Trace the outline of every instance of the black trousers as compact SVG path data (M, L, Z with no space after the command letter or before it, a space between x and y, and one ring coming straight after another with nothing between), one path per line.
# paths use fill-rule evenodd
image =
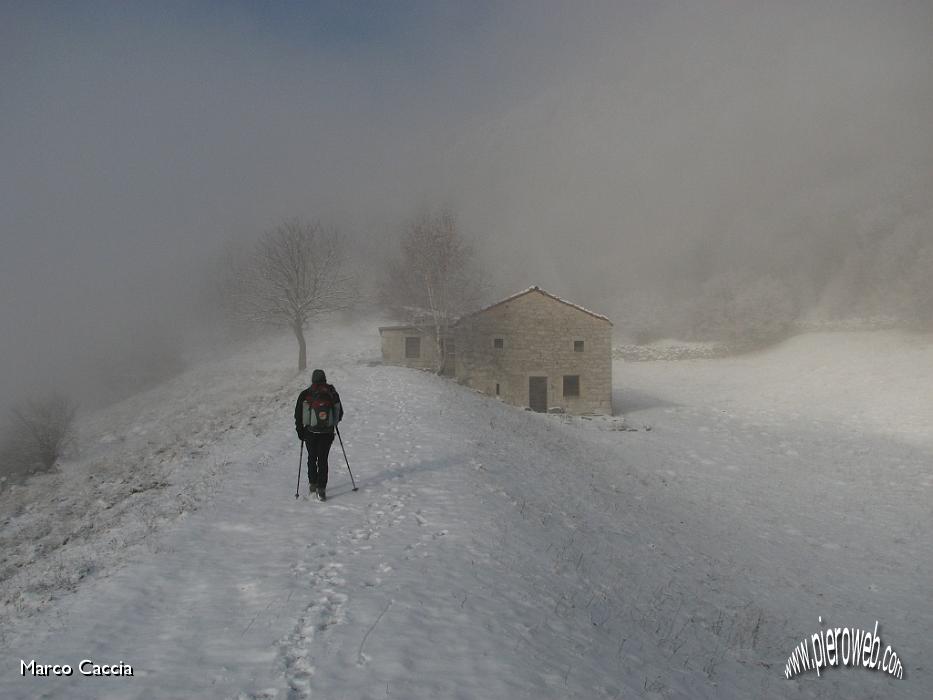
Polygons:
M308 464L308 479L311 484L315 484L317 488L326 488L328 477L328 457L331 446L334 440L334 433L309 433L310 437L306 441Z

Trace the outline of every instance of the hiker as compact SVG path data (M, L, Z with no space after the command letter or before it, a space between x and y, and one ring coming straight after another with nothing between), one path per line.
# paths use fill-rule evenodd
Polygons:
M335 388L327 382L325 373L321 368L312 371L311 385L299 394L295 409L295 425L298 436L306 445L308 462L309 495L316 492L319 500L326 501L326 488L328 477L328 455L334 439L336 425L343 418L343 410L339 395Z

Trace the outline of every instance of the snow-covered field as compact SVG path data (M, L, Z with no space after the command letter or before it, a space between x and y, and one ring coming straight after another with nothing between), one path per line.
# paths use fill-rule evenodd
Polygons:
M333 451L329 502L293 498L299 457L292 424L293 399L308 379L295 373L293 340L285 337L200 368L83 421L80 458L2 498L2 645L6 652L0 686L2 698L634 698L932 697L929 658L933 653L933 550L926 539L933 523L933 361L933 338L890 333L807 334L759 355L721 360L615 364L616 404L626 418L587 419L525 413L426 373L371 364L379 348L374 322L312 335L311 364L324 367L345 401L344 443L360 489L353 493L338 444ZM834 669L785 681L784 664L796 643L829 624L872 629L876 619L883 638L904 660L903 681L861 669ZM22 678L19 659L76 665L84 658L133 665L133 678Z

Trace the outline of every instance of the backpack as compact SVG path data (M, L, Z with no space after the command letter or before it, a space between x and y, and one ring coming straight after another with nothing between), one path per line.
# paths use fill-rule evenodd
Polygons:
M313 432L328 432L336 426L338 418L334 394L328 384L312 384L303 402L303 426Z

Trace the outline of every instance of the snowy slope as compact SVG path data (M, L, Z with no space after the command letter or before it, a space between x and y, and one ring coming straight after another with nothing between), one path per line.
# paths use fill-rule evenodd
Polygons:
M769 697L930 697L932 554L923 538L932 525L930 449L920 425L907 440L878 431L863 432L825 412L840 400L830 393L816 416L790 399L765 405L723 384L731 362L753 388L783 370L786 351L756 360L689 362L616 366L617 398L630 426L650 425L652 430L622 431L619 419L585 419L525 413L425 373L369 364L379 347L372 323L312 340L311 363L318 356L347 404L344 441L360 490L353 494L338 445L333 452L329 502L293 498L298 456L290 412L303 380L290 369L294 351L287 337L218 363L126 402L83 426L84 458L29 488L30 509L15 513L10 495L4 495L4 565L20 572L3 582L3 641L9 657L0 680L0 697L460 698ZM852 668L785 681L782 665L795 644L819 628L817 615L841 625L880 626L884 639L905 659L904 681ZM133 664L134 678L20 678L19 659L76 664L82 658ZM851 347L852 358L872 351Z
M853 430L890 436L918 445L933 445L933 335L891 331L865 331L861 332L825 332L798 335L771 349L722 360L696 360L625 365L626 389L646 390L675 402L700 406L709 405L771 423L797 419L843 426Z

